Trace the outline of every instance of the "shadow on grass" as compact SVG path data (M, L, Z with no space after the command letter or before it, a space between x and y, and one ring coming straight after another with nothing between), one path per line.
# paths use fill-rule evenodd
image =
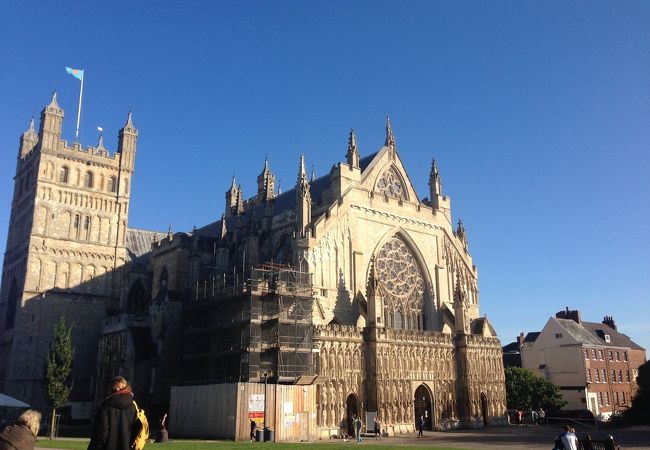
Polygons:
M253 450L255 447L262 446L265 448L270 447L277 449L295 449L306 446L312 449L323 449L332 450L348 448L355 446L355 442L339 443L321 442L317 441L305 443L258 443L223 441L173 441L163 444L152 443L145 446L145 450L217 450L236 449L240 450L244 447L249 447ZM88 440L58 440L39 439L36 443L36 448L43 448L71 450L86 450L88 445ZM390 447L411 448L420 448L425 447L429 450L471 450L465 449L442 447L434 447L429 445L421 446L390 443L383 445L374 443L370 444L362 443L363 448L370 449L385 450Z

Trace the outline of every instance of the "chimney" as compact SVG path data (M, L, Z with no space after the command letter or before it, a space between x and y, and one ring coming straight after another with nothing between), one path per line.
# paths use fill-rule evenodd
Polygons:
M566 311L561 311L556 313L556 318L573 320L574 321L579 324L581 323L580 314L579 310L569 310L568 305L565 310Z
M517 336L517 343L520 349L521 348L522 348L524 341L525 337L524 332L521 332L519 336Z
M617 329L615 322L612 316L605 316L602 322L604 325L608 325L611 328L616 331Z

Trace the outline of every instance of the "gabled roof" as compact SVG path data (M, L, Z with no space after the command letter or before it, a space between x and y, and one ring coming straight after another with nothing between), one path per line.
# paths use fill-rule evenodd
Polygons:
M582 326L587 330L595 337L599 340L599 345L607 345L617 347L624 347L639 350L646 350L641 347L630 339L627 335L622 334L605 324L601 323L586 322L582 321ZM606 342L604 338L605 334L610 336L610 341Z
M378 151L364 157L360 159L359 164L360 168L362 172L367 168L375 157L379 152Z
M516 341L515 341L508 344L503 347L502 348L503 353L520 353L521 350L518 342Z
M553 318L550 320L554 320L563 328L575 338L577 342L586 345L603 345L604 341L601 342L599 339L582 325L570 319Z
M528 332L524 339L524 342L535 342L539 336L541 332Z

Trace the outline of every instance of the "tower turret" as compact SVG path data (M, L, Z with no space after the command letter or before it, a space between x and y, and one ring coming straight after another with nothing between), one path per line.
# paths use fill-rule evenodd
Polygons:
M296 231L297 237L305 237L307 234L307 228L311 220L311 199L310 188L306 173L303 153L300 157L299 172L296 187Z
M237 186L235 176L233 175L231 184L230 188L226 191L225 195L226 199L225 211L224 212L225 216L236 215L238 211L238 200L240 192L240 188Z
M57 102L57 94L54 90L51 102L41 111L41 119L39 132L39 136L41 144L41 149L46 150L55 150L61 135L64 112L59 106Z
M137 143L138 131L133 124L131 111L129 110L126 124L124 126L119 132L118 143L118 151L121 155L121 164L122 168L129 171L133 171L134 167L136 149Z
M32 116L28 130L24 132L21 136L20 141L20 155L19 155L21 159L28 155L34 148L38 142L38 136L35 130L33 117Z
M350 167L355 168L359 168L359 154L354 129L351 129L350 133L349 138L348 148L346 156L347 163Z
M275 197L275 175L270 171L268 159L266 157L263 170L257 178L258 192L257 196L258 200L262 202L266 202L271 199Z
M441 181L437 164L434 157L432 160L431 170L429 179L430 201L431 206L434 210L438 210L440 207L440 199L442 196L441 185Z

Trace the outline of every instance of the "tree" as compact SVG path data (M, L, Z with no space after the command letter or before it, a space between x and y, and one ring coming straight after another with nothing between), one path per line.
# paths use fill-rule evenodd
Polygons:
M59 321L54 330L54 337L47 358L46 373L45 377L46 391L49 403L52 410L50 432L50 438L54 437L56 410L67 403L72 387L70 377L74 355L74 351L71 334L72 327L67 327L63 316L61 316Z
M530 410L541 407L546 410L553 410L558 409L567 404L559 388L554 384L535 374L529 370L517 367L506 367L505 371L507 402L508 408L514 408Z
M650 424L650 361L647 361L639 367L636 381L638 386L638 389L632 401L632 406L624 412L624 418L625 422L635 424Z

